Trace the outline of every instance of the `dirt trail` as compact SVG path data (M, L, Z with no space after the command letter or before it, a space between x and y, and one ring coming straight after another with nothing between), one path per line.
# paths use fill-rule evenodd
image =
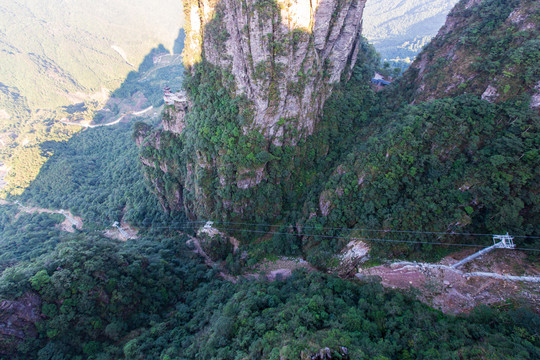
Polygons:
M130 111L122 115L116 120L112 122L104 124L92 124L80 123L70 122L66 120L61 120L61 123L68 125L81 126L81 127L90 128L94 128L107 126L111 126L117 124L127 116L130 115L134 115L138 116L142 115L147 112L152 110L154 106L149 106L148 108L138 111Z
M256 266L258 271L255 273L249 273L237 276L230 275L222 265L211 259L201 246L199 239L188 235L190 239L186 244L193 247L193 251L205 259L203 260L208 267L220 269L220 276L225 280L236 283L242 278L247 279L260 279L262 272L265 279L269 281L275 281L279 279L285 279L291 276L293 271L300 268L305 268L311 271L316 271L309 263L302 259L296 258L280 258L275 261L266 261Z
M36 207L31 207L25 206L16 201L13 203L0 199L0 205L17 205L20 211L17 215L16 213L15 219L18 219L22 213L40 213L59 214L64 216L65 220L60 225L61 230L64 231L74 233L76 229L81 230L83 226L83 221L81 217L75 216L70 212L66 210L62 209L58 210L54 210Z

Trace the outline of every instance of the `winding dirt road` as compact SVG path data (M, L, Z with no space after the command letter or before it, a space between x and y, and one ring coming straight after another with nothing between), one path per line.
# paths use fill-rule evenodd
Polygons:
M127 116L130 115L140 116L153 109L153 106L149 106L148 108L138 111L131 111L126 113L122 115L116 120L110 123L104 124L90 124L80 123L70 122L65 120L61 120L61 123L68 125L81 126L81 127L90 128L94 128L108 126L116 125L117 124Z
M81 217L74 216L71 212L63 209L58 210L54 210L36 207L31 207L25 206L16 201L13 203L0 199L0 205L13 205L18 206L20 211L17 215L16 213L15 220L23 213L40 213L59 214L65 217L64 223L63 221L60 226L63 231L74 233L76 229L81 230L83 226L83 221Z

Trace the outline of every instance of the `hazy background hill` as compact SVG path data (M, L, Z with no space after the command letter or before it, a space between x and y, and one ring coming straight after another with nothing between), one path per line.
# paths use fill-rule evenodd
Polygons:
M367 1L364 17L363 35L376 47L383 60L403 59L409 64L420 51L437 33L446 20L446 16L457 2L457 0L405 0L399 1L387 0Z
M161 42L168 50L172 48L181 26L181 3L176 0L166 0L156 3L144 0L97 0L93 1L73 0L16 0L0 4L0 81L26 98L31 110L77 102L96 92L100 92L103 87L113 90L118 87L128 73L140 64L147 53Z
M157 97L142 89L156 89L173 76L160 73L159 68L180 64L180 56L163 58L158 64L154 60L156 55L164 55L179 47L175 42L183 25L182 4L176 0L161 0L158 7L154 1L140 0L89 1L77 0L16 0L0 4L0 187L7 194L20 193L37 174L42 164L52 154L39 150L39 144L49 140L66 141L81 127L66 126L59 121L111 121L130 111L137 111L154 104ZM143 70L130 78L128 73ZM122 84L122 93L116 91ZM106 106L105 111L95 113Z

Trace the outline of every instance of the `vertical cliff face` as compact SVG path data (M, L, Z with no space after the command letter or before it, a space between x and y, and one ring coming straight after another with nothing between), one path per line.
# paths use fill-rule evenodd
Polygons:
M286 131L284 124L294 122L297 130L306 135L312 134L323 105L331 90L331 85L340 81L342 75L347 76L355 62L358 50L364 5L366 0L242 0L201 1L185 0L186 20L186 43L184 51L184 59L186 67L192 67L203 60L229 72L234 78L234 91L237 96L245 96L252 102L254 114L252 121L245 125L246 129L256 129L277 144L281 144Z
M360 34L365 0L184 0L184 10L186 14L184 64L188 71L184 86L186 93L164 111L163 130L146 141L141 138L143 163L147 165L147 175L155 187L165 208L176 210L181 203L192 217L219 218L275 217L280 215L286 203L291 204L303 191L301 178L317 157L324 156L328 148L324 139L315 141L323 107L335 84L349 78L363 43ZM154 145L156 137L160 139L159 149Z

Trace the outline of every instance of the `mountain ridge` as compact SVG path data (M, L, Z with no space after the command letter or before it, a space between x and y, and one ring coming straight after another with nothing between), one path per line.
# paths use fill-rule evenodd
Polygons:
M472 229L476 232L504 232L510 230L518 234L537 234L534 224L539 215L534 193L537 158L534 150L538 119L526 107L521 94L529 95L540 74L533 59L540 54L533 45L539 28L527 25L525 31L514 32L509 17L513 13L530 14L519 19L524 25L535 20L536 2L525 0L461 1L449 15L447 23L402 78L383 92L376 93L367 83L377 68L377 57L369 46L363 44L351 80L335 87L316 132L299 143L267 148L262 137L255 132L249 141L238 141L238 147L227 140L235 139L234 131L220 133L221 125L229 121L226 115L215 119L216 107L196 101L194 105L206 110L195 117L187 110L186 125L181 134L165 133L151 135L155 145L142 146L142 159L153 166L145 168L165 209L180 211L183 206L191 217L220 221L257 221L266 224L272 218L294 224L293 231L300 233L303 226L314 228L331 225L332 231L324 230L314 235L300 236L290 244L280 243L285 253L301 251L312 263L325 268L331 264L334 255L346 244L317 237L346 236L355 232L347 228L412 229L447 232L443 242L458 241L452 233ZM493 49L496 38L505 31L511 41L499 42L498 65L502 69L522 60L522 70L512 78L515 87L495 104L480 99L487 85L475 86L482 91L471 92L467 86L452 86L454 80L463 78L444 67L470 63L471 54L456 39L466 43L470 32L477 31L476 40L485 39L484 49ZM188 92L225 108L234 105L249 109L249 103L237 102L229 91L231 105L227 105L207 79L222 81L227 77L214 65L207 65L186 82ZM401 255L431 256L430 251L422 255L422 245L374 245L374 250L395 257ZM434 54L443 50L446 57L454 49L462 49L452 61ZM180 159L190 152L195 154L185 170ZM218 159L239 150L244 153L223 163ZM477 67L479 82L489 78L489 73ZM285 156L294 163L272 162L272 158ZM508 151L496 142L515 144ZM437 86L417 85L423 81ZM442 203L452 209L445 212ZM477 171L482 166L490 172ZM494 181L489 172L498 175ZM182 155L172 155L182 149ZM273 173L283 176L267 177Z

